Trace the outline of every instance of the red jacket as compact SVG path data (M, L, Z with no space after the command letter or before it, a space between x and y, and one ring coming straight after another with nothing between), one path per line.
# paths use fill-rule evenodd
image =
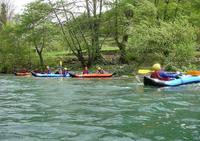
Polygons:
M167 81L171 79L166 77L165 78L160 76L160 71L155 71L153 72L152 72L150 77L152 78L156 78L157 79Z
M89 74L89 71L87 70L83 70L83 72L81 73L85 74Z

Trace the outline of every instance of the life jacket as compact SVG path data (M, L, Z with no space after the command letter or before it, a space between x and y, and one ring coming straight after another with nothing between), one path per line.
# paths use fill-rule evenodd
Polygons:
M160 71L155 71L153 72L152 72L150 77L153 78L159 79L160 80L169 81L171 79L167 77L165 78L160 76Z
M48 69L43 72L41 73L44 73L51 74L51 70L49 69Z
M19 71L19 73L26 73L27 72L24 68L23 70Z
M98 71L99 74L104 74L104 70L101 69L99 70Z
M83 70L83 72L81 73L85 74L89 74L89 71L87 70Z
M68 70L64 70L63 69L62 74L66 74L64 75L69 74Z
M61 73L65 76L70 76L70 74L68 70L65 70Z

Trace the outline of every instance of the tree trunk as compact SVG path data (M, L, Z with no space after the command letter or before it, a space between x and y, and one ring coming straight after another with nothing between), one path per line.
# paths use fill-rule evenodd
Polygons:
M99 60L101 62L103 58L101 54L101 47L99 41L99 20L96 19L96 21L94 21L93 28L93 32L92 43L92 47L94 47L96 51L94 53L94 62L98 62Z
M128 63L127 59L126 58L126 46L124 45L122 45L120 49L120 58L119 59L120 63L124 64Z
M118 11L117 11L115 13L114 25L115 23L114 33L115 31L114 38L116 43L118 47L120 52L120 56L119 61L120 63L124 64L128 63L128 61L126 57L126 44L128 41L128 35L127 31L128 31L127 29L126 32L122 35L121 36L118 30L119 26L120 26L118 22L119 14L118 16ZM115 6L116 10L119 10L118 9L118 0L114 1L117 2L114 4L116 4ZM122 40L120 40L120 35L122 38ZM124 28L126 28L125 26Z
M77 56L78 59L81 64L82 67L85 67L86 66L85 61L85 60L82 53L78 53Z
M40 66L42 71L44 71L44 62L42 54L42 52L38 52L38 54L40 61Z
M126 59L127 54L126 49L126 44L127 40L125 40L121 42L117 42L118 48L119 46L120 53L119 62L123 64L127 64L128 62L127 57ZM127 38L128 40L128 35L127 37L123 37L123 38Z
M101 54L101 48L99 39L100 33L100 26L102 10L103 2L102 0L99 1L95 0L92 1L93 5L91 9L89 5L89 0L86 0L86 7L88 18L90 21L89 25L91 32L91 48L89 50L88 65L89 65L95 62L100 62L104 59L103 58ZM97 12L98 8L98 2L100 3L99 12L99 13Z

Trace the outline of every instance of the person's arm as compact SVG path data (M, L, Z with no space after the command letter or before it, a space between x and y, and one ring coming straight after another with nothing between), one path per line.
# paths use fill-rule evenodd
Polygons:
M176 78L179 74L174 73L160 72L160 76L164 78Z
M105 74L106 72L106 70L105 72L102 68L102 74Z

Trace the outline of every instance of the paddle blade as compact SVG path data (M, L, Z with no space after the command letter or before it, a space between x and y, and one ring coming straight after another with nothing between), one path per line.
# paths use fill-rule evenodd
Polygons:
M71 77L76 77L76 74L70 73L69 73Z
M196 70L189 70L191 71L187 71L186 74L194 76L199 76L200 75L200 71Z
M139 70L138 71L139 74L145 74L153 72L151 71L153 70L141 69Z
M59 62L60 66L62 66L62 61Z

